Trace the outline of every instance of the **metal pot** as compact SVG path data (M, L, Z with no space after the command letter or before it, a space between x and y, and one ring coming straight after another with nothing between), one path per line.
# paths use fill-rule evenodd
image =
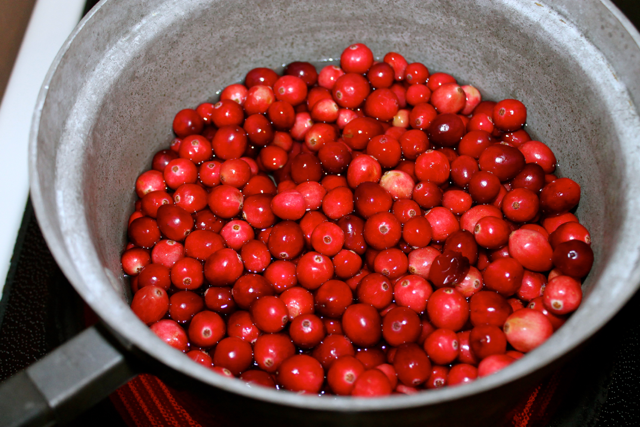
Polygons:
M31 368L23 375L45 399L35 403L49 406L64 420L69 409L82 407L73 395L79 391L89 402L131 376L143 364L157 367L164 380L194 387L212 409L221 408L241 422L256 418L267 424L302 422L317 425L385 425L401 421L405 425L488 425L497 421L511 405L611 319L639 287L640 186L639 178L640 123L636 109L640 101L640 34L608 0L563 0L537 1L482 0L459 2L439 0L389 2L380 0L306 2L302 1L104 0L81 22L54 62L41 91L33 124L30 155L32 202L49 247L69 280L102 320L108 333L91 330L76 342L75 350L64 350L55 362L92 374L89 379L55 375L51 366ZM585 298L581 308L546 343L506 369L465 386L381 399L321 398L247 387L244 383L219 376L161 342L129 309L130 294L119 263L126 236L125 226L134 204L133 184L139 172L148 167L154 152L172 141L170 124L176 111L214 98L225 85L239 81L254 66L278 67L294 60L319 61L336 59L347 44L364 41L378 56L390 51L401 52L408 60L424 62L430 69L450 72L461 82L471 82L489 99L518 98L528 105L528 132L550 146L559 158L559 173L579 182L584 193L577 214L592 234L596 263L584 284ZM76 361L75 352L88 346L103 346ZM25 414L23 420L50 419L54 414ZM118 341L104 344L105 335ZM94 364L85 360L103 357Z

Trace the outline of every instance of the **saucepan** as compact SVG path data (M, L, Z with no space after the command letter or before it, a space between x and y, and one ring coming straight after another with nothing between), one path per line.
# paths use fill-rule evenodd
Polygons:
M2 386L0 417L17 424L47 424L53 420L64 421L144 369L155 373L172 386L192 390L214 414L217 410L238 423L333 425L494 425L536 382L558 367L614 316L636 291L640 282L640 122L637 110L640 100L640 35L609 0L481 0L465 1L427 0L225 1L217 0L103 0L83 19L54 61L38 99L30 141L31 195L41 229L60 267L87 304L95 311L102 321ZM178 110L216 99L217 93L228 84L240 82L247 71L258 66L277 68L293 61L335 61L348 43L365 42L377 56L393 50L436 71L448 71L462 83L473 83L487 99L517 98L528 105L527 132L549 145L560 159L558 173L580 183L583 196L576 214L591 232L596 261L584 285L585 298L579 310L543 345L500 372L467 385L379 399L310 396L246 386L243 382L223 377L195 363L157 338L129 309L130 289L119 262L126 240L126 224L135 202L133 187L139 172L149 168L153 154L172 141L171 121Z

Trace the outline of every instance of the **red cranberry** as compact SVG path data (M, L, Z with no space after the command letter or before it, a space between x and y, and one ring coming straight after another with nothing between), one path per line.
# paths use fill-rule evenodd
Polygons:
M346 283L338 280L329 280L322 284L315 292L315 303L318 313L324 316L335 318L340 318L344 313L347 308L353 301L353 295L351 290Z
M543 211L548 214L556 214L565 212L574 208L579 202L581 193L580 186L574 181L568 178L559 178L548 184L543 188L540 194L540 204Z
M490 291L481 291L470 298L470 321L475 326L486 324L501 327L513 310L505 298L498 294Z
M428 300L427 307L427 311L432 324L438 328L444 328L459 331L466 323L469 317L469 305L465 298L459 292L452 288L442 288L435 291Z
M235 311L237 307L232 295L232 291L230 287L209 287L204 294L204 299L206 307L211 310L223 314L229 314Z
M194 109L183 109L177 113L173 121L173 130L180 139L190 135L199 134L202 130L204 126L204 122L199 114Z
M348 306L342 318L342 325L346 336L350 339L357 345L367 347L375 345L380 339L382 335L381 318L376 309L370 305L359 303Z
M588 274L592 266L594 258L593 252L590 246L582 241L578 240L571 240L557 245L553 252L553 264L561 270L566 275L577 278L583 278Z
M416 387L424 383L429 377L431 373L431 363L426 353L416 343L409 343L398 346L394 357L393 366L397 373L399 381L406 386Z
M526 107L520 101L512 99L507 99L501 101L496 104L493 110L493 119L496 126L500 129L506 131L515 131L521 128L526 121Z
M305 349L311 349L317 346L323 340L326 335L326 329L321 319L313 314L300 314L291 323L289 329L289 335L296 346Z
M202 311L194 316L188 328L188 334L190 342L197 347L206 348L211 347L218 343L225 335L226 331L226 327L224 322L220 316L216 313L211 311Z
M232 372L234 376L237 376L244 371L248 369L253 361L253 352L251 344L239 338L233 337L227 337L220 341L216 347L213 358L214 365L225 368Z
M269 237L268 246L271 253L274 258L284 260L288 260L296 258L302 251L304 247L304 236L300 227L298 224L292 221L282 221L274 226Z
M353 388L351 392L351 396L366 397L379 397L391 394L392 390L391 385L386 375L377 369L371 369L360 374L356 380Z
M332 364L327 373L327 382L333 393L337 395L350 395L358 378L365 370L365 368L361 362L352 356L341 356Z
M452 363L458 357L460 348L457 334L453 331L449 329L437 329L427 337L424 343L424 349L432 362L439 365L444 365Z
M290 338L285 334L265 334L258 337L254 344L254 359L259 368L270 373L275 373L285 360L295 355L295 347Z
M169 298L165 290L156 286L147 286L138 290L135 294L131 304L131 309L141 321L147 324L152 324L162 319L169 309Z
M204 274L208 282L214 286L227 286L233 284L243 273L244 267L241 259L237 252L232 249L225 248L219 250L210 256L206 261L204 267Z
M582 294L581 283L577 280L568 276L558 276L548 281L544 289L543 296L543 303L546 309L556 315L564 315L575 311L579 306L582 300Z

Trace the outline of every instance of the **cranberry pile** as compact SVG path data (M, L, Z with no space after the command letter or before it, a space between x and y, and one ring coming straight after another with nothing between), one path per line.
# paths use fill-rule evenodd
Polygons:
M580 200L580 186L571 179L555 177L556 157L543 142L533 141L525 130L526 108L519 100L482 101L480 92L471 85L460 86L450 74L434 73L392 51L378 63L367 46L355 43L342 52L340 66L328 65L319 72L307 62L289 63L281 76L267 67L250 70L243 84L232 84L222 91L219 102L177 112L172 126L176 137L170 148L154 155L152 169L141 174L135 183L138 200L128 225L129 241L121 261L134 293L131 310L165 342L222 375L239 378L251 384L315 394L380 396L462 384L500 370L543 343L582 302L581 281L591 269L593 258L589 233L572 212Z

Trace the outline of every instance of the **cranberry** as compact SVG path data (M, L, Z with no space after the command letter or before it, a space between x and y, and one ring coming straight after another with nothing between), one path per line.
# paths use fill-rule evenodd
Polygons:
M297 223L290 221L282 221L274 226L269 237L268 244L269 249L273 257L277 259L286 260L294 259L301 253L304 246L304 236L300 227Z
M492 173L484 171L479 171L472 175L468 184L468 189L471 196L476 203L488 203L494 200L498 195L501 189L500 179Z
M504 246L508 243L511 230L508 225L503 219L491 216L487 216L478 221L474 229L474 236L476 241L479 245L488 249L498 249Z
M568 241L577 240L581 241L589 245L591 244L591 237L589 231L582 225L576 222L570 222L561 225L552 233L548 236L549 242L554 249L560 244Z
M218 343L225 335L226 331L226 327L224 322L221 317L217 313L210 311L202 311L194 316L189 325L188 332L189 339L192 344L202 348L206 348L211 347Z
M189 290L194 290L199 288L203 283L203 267L200 261L189 257L184 257L176 262L171 269L171 281L178 289Z
M360 374L356 380L351 393L352 396L367 397L379 397L391 394L392 389L389 380L386 375L377 369L371 369Z
M190 233L194 227L194 221L191 215L183 209L174 205L164 205L158 208L157 217L157 223L159 228L163 235L169 239L176 241L183 241Z
M462 281L469 271L469 260L459 252L450 251L446 251L442 254L435 258L431 267L429 274L429 280L435 287L439 288L447 286L453 286Z
M147 324L152 324L162 319L169 309L170 300L165 290L156 286L147 286L138 290L135 294L131 304L131 309L141 321Z
M232 295L232 289L229 287L209 287L204 294L204 301L207 308L213 311L223 314L229 314L235 311L237 307Z
M285 75L290 75L298 77L304 81L307 86L314 86L318 79L318 73L314 66L307 62L292 62L285 67L284 72Z
M418 179L422 181L428 181L438 185L445 183L449 179L450 171L450 165L449 161L445 155L438 151L429 150L419 156L416 160L415 172Z
M380 250L390 248L396 245L400 240L402 231L402 227L400 223L393 214L386 212L380 212L370 217L366 222L364 228L364 238L368 245L377 250Z
M423 278L417 275L408 275L401 278L395 283L393 292L397 304L402 307L407 307L418 313L422 313L426 310L427 302L433 291L431 285Z
M355 350L350 340L346 336L339 334L330 334L325 337L321 344L317 345L313 351L312 356L321 363L322 367L327 371L330 367L339 357L347 355L351 356L355 356Z
M151 331L155 333L160 339L170 346L180 351L185 352L188 350L188 339L187 335L179 324L172 320L164 319L155 323L150 326Z
M227 324L227 333L229 337L236 337L253 344L261 334L260 330L256 326L250 314L247 311L241 310L235 312L228 317Z
M572 312L576 310L582 301L582 294L581 283L577 280L569 276L558 276L548 281L544 289L543 296L543 303L546 309L556 315L564 315Z
M367 116L383 121L388 121L394 118L394 117L398 112L400 107L398 98L391 89L382 88L374 91L368 96L365 102L364 110Z
M207 353L201 350L190 350L186 355L195 362L209 368L213 367L212 366L212 360L211 356Z
M432 237L435 242L445 242L449 236L460 230L460 225L457 218L456 218L451 211L443 207L435 207L426 214L426 217L430 224L432 231Z
M358 273L362 266L362 258L358 254L351 250L342 249L333 259L333 262L336 276L342 279L349 279Z
M357 286L357 296L359 301L371 305L378 310L382 309L391 303L393 299L393 287L390 281L386 277L381 274L376 273L372 273L363 278Z
M553 332L553 328L550 321L540 312L529 308L525 308L515 312L508 317L503 327L504 332L508 341L515 349L524 353L531 351L546 341Z
M327 373L327 382L332 392L338 395L350 395L358 378L365 370L365 368L361 362L352 356L341 356L332 364Z
M235 376L237 376L244 371L248 369L253 361L253 352L251 344L239 338L233 337L227 337L220 341L216 347L213 358L213 362L215 366L219 366L228 369Z
M427 247L425 248L415 249L408 256L409 265L408 269L409 273L418 275L424 278L428 278L430 269L434 259L441 253L432 247Z
M313 314L302 314L295 317L295 318L291 323L289 329L289 334L295 345L303 349L311 349L317 346L323 340L326 335L326 329L321 319Z
M409 343L398 346L394 357L393 366L397 373L399 381L406 386L416 387L424 383L429 377L431 373L431 363L426 353L416 343Z
M382 169L380 163L372 157L368 155L361 155L354 158L349 166L347 170L347 180L350 187L353 188L357 187L360 183L367 182L379 182L382 174Z
M361 105L370 93L370 87L366 78L359 74L351 73L347 73L337 79L332 89L332 96L339 105L344 108L356 108Z
M497 326L489 325L476 325L471 331L469 338L470 347L474 354L480 359L484 359L492 355L503 354L506 352L507 342L504 332Z
M522 266L530 270L541 272L550 270L553 265L552 259L553 251L547 239L540 233L536 231L525 229L519 229L510 234L509 241L509 252L515 259L519 261Z
M453 366L450 370L447 379L447 384L450 386L454 386L458 385L473 382L476 378L477 380L478 372L477 368L468 364L462 363Z
M343 70L348 73L354 73L363 74L367 72L374 62L374 57L372 51L365 45L361 43L356 43L345 49L341 55L340 60L340 65Z
M452 363L458 357L460 348L457 334L453 331L449 329L437 329L427 337L424 343L424 349L432 363L440 365L444 365Z
M318 82L319 86L331 90L334 86L337 79L346 73L339 67L334 65L326 65L320 72L318 76Z
M406 221L403 228L402 237L406 243L415 248L425 247L430 243L432 236L432 232L430 223L425 217L417 216Z
M220 96L220 100L224 100L227 99L232 100L242 106L246 100L247 92L247 87L241 84L233 84L228 86L221 92Z
M553 251L553 264L561 270L566 275L577 278L583 278L588 274L592 266L594 258L593 252L590 246L582 241L578 240L571 240L566 242L558 244Z
M225 248L219 250L210 256L206 261L204 267L204 274L208 282L214 286L227 286L233 284L243 273L244 267L241 259L237 252L232 249Z
M481 170L493 173L503 182L513 179L525 168L525 159L521 152L517 149L503 144L494 144L486 148L480 156L478 161Z
M554 331L560 328L566 321L568 317L567 315L556 315L546 309L543 300L543 296L539 296L530 301L529 305L526 307L540 312L550 321Z
M346 336L357 345L367 347L374 345L379 341L382 335L381 318L376 309L369 304L357 303L349 306L344 313L342 319L342 325Z
M199 134L202 130L204 126L204 122L199 114L194 109L183 109L177 113L173 121L173 130L180 139L190 135Z
M459 331L466 323L469 317L469 304L461 293L452 288L442 288L435 291L428 300L427 307L427 311L432 324L439 328L444 328Z
M486 324L501 327L513 310L505 298L498 294L490 291L481 291L470 298L470 322L475 326Z
M408 64L405 70L405 80L410 84L425 84L430 75L428 69L425 65L416 62L414 63Z
M443 201L443 193L438 184L426 181L422 181L415 186L413 190L412 197L422 208L428 209L436 207L441 205Z
M497 292L503 296L508 297L514 295L521 284L524 273L523 266L514 258L507 257L495 260L483 271L483 276L486 289Z
M506 131L515 131L521 128L526 121L526 107L520 101L512 99L507 99L501 101L496 104L493 110L493 119L496 126L500 129Z
M144 267L137 277L138 279L138 284L140 288L147 286L156 286L162 288L166 291L171 286L170 273L168 268L160 264L149 264Z
M458 144L466 132L466 129L464 123L460 117L455 114L441 114L432 120L428 127L428 132L430 141L441 146L448 147L453 147Z
M515 359L505 354L493 354L483 359L480 363L478 367L478 376L482 377L489 375L498 371L513 363Z
M573 209L578 203L580 199L580 186L574 181L568 178L559 178L548 184L543 188L540 194L540 204L543 211L548 214L559 214Z
M177 261L185 256L184 246L178 242L171 240L162 240L154 246L151 256L153 263L161 264L167 268L171 268ZM132 274L126 268L125 269L125 273ZM123 259L125 254L131 251L128 251L123 254ZM123 260L123 267L125 267L124 262ZM148 255L148 251L144 251Z
M346 283L338 280L329 280L322 284L315 292L315 303L318 313L324 316L335 318L340 318L344 313L347 308L353 301L353 295L351 290Z
M285 334L266 334L258 337L253 346L255 362L261 370L271 373L275 373L284 361L295 355L295 347L290 338Z

